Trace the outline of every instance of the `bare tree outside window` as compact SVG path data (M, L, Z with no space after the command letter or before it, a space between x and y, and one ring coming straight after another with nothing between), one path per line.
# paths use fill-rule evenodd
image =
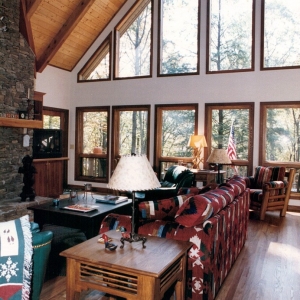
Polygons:
M198 55L198 47L199 22L198 18L199 14L198 0L161 0L160 3L161 8L160 11L161 14L160 19L161 20L160 27L160 50L159 52L160 58L159 75L195 73L199 72Z
M300 66L300 1L292 0L264 0L263 23L264 21L263 43L264 46L263 51L263 64L262 68L272 68Z
M208 72L216 71L243 70L252 69L253 51L253 13L253 0L209 0L209 8L210 16L208 25L209 31L208 54L209 52L208 68L207 66Z
M152 73L150 69L151 65L151 50L152 6L152 2L148 0L149 1L140 1L136 9L131 14L127 16L128 20L125 18L124 25L121 21L121 25L116 27L116 33L118 41L118 47L116 57L116 77L121 78L127 77L148 76ZM132 16L136 18L132 20Z

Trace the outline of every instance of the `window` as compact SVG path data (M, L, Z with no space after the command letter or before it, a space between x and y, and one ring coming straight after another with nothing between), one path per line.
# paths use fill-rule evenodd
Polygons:
M160 14L159 33L160 39L159 44L158 75L192 74L199 74L199 9L200 0L160 0Z
M228 149L230 134L232 131L233 136L231 136L235 148L236 158L231 157L232 165L228 166L223 165L223 168L226 172L226 177L230 177L235 174L238 174L244 176L252 175L253 163L253 142L254 108L254 103L245 103L241 104L205 104L206 113L205 111L206 120L205 121L208 150L207 158L213 148L222 149Z
M85 180L97 182L108 182L108 158L109 144L108 137L109 111L109 107L76 107L76 134L75 169L75 180Z
M121 22L115 27L115 71L114 78L146 77L151 76L152 36L152 1L148 0L142 0L137 2L134 6Z
M262 0L263 6L262 11L263 16L262 21L262 39L263 51L261 63L262 63L261 69L287 68L298 67L300 66L300 2L293 0Z
M112 132L113 137L112 146L112 170L114 170L119 158L123 155L128 155L132 153L139 154L139 155L144 154L149 157L149 147L150 121L150 105L143 106L112 106L113 119Z
M154 169L159 174L163 173L165 169L174 164L178 164L178 160L182 160L184 164L192 161L192 150L188 145L190 135L197 134L198 122L197 124L198 116L198 104L187 104L183 105L155 105L155 122L156 126L155 133L155 155L154 162L155 164Z
M270 103L262 102L260 107L262 119L261 123L260 134L261 147L262 151L260 151L260 164L268 166L273 165L283 165L289 168L290 167L296 168L296 172L295 179L293 184L292 191L300 192L299 178L300 166L300 102L298 102Z
M104 41L89 60L84 66L78 73L78 82L90 81L109 80L111 77L111 71L110 73L111 65L111 52L112 34L110 34Z
M234 71L248 70L253 70L254 52L254 5L253 0L210 0L208 10L209 10L207 27L209 28L208 47L207 53L208 57L207 62L207 72Z

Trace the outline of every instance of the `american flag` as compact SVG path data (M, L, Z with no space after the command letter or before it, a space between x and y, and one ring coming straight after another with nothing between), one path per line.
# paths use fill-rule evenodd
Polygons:
M232 160L233 160L237 159L236 150L236 142L234 136L234 130L233 121L231 127L230 131L228 144L227 151L228 157Z
M227 154L228 156L231 160L235 160L237 159L236 148L236 143L234 135L234 125L233 127L234 120L231 125L227 150ZM235 174L238 174L238 170L237 166L232 166L235 172Z

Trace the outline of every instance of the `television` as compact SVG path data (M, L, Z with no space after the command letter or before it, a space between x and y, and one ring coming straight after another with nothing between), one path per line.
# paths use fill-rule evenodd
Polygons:
M56 129L34 129L33 134L33 158L53 158L62 157L62 130Z

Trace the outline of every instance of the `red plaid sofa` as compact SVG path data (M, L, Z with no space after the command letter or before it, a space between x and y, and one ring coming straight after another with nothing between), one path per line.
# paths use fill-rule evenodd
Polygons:
M181 189L180 193L186 193L172 198L152 201L146 201L139 203L139 224L138 233L145 236L149 235L178 240L191 241L193 245L188 254L188 261L186 289L186 299L198 300L203 299L214 299L246 241L249 212L249 191L246 187L245 178L235 176L226 183L219 186L215 189L198 195L198 188ZM110 230L118 230L122 225L130 232L131 224L131 217L122 215L110 214L101 222L100 234Z

